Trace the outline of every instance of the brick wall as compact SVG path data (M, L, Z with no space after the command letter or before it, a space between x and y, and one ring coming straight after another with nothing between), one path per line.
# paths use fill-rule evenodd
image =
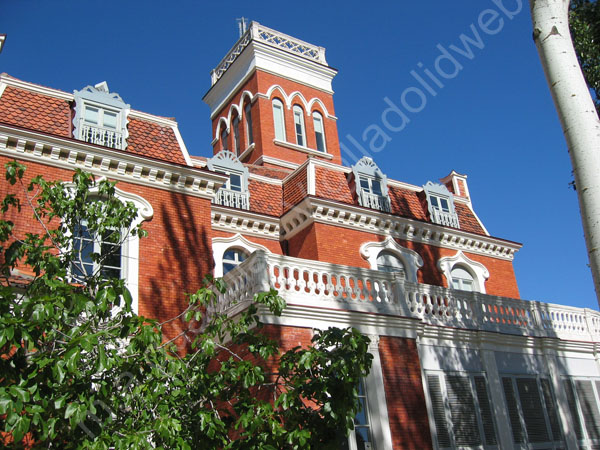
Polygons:
M421 369L415 340L404 338L380 336L379 351L381 362L391 435L394 450L420 450L432 448L431 438L424 392L422 384Z

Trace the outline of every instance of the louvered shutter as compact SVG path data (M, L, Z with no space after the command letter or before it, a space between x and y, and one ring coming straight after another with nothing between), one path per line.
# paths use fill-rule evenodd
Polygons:
M525 443L525 438L519 416L519 412L511 378L505 376L502 380L505 397L508 409L509 416L514 443Z
M485 437L485 445L496 445L497 441L492 413L488 395L485 377L481 376L475 376L474 379L477 397L480 409L480 411Z
M564 380L563 384L567 395L567 399L571 415L575 430L576 436L578 440L583 440L583 432L581 423L575 399L575 396L572 384L569 380Z
M517 378L516 382L528 437L530 443L548 442L550 439L543 411L536 378Z
M600 415L598 408L591 381L587 380L575 380L575 387L581 408L586 429L588 436L588 438L593 440L600 439Z
M561 430L557 412L557 406L554 400L554 396L552 394L552 390L550 382L548 379L540 379L541 386L547 413L550 423L552 435L554 441L560 441L562 438Z
M443 398L440 383L439 375L428 375L427 377L429 393L431 398L431 402L436 430L437 434L438 444L441 447L451 447L451 441L448 431Z
M446 377L446 388L452 419L452 428L454 432L455 441L457 446L468 446L481 445L481 440L472 390L469 377L452 375Z

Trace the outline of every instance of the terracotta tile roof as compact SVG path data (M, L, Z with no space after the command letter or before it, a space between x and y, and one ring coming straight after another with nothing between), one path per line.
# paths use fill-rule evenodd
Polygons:
M172 128L148 121L144 121L137 119L130 119L128 126L129 134L126 151L140 155L182 164L187 164L184 157Z
M0 122L64 137L71 137L71 126L70 121L71 117L70 106L67 101L17 88L8 85L0 98Z
M317 197L325 198L339 201L343 203L352 204L356 203L350 190L346 176L344 173L320 167L315 167L315 193Z
M265 214L273 216L279 216L283 213L282 202L282 186L250 179L249 183L250 205L250 211L257 213Z
M248 168L250 173L267 177L282 180L290 174L294 170L282 168L274 168L266 167L250 164L243 164Z
M422 203L417 192L388 185L388 190L392 212L393 213L401 216L418 220L427 221L427 212Z
M469 207L461 203L455 202L455 209L459 218L459 224L461 230L478 234L486 234L484 230L481 226L478 221Z
M8 85L0 98L0 123L16 126L67 138L72 138L72 118L71 103L66 100ZM130 118L128 125L129 136L128 145L125 151L152 158L180 164L186 164L185 158L172 128L150 121Z
M284 213L288 211L307 196L307 169L305 167L301 170L290 179L286 181L283 187L283 211Z

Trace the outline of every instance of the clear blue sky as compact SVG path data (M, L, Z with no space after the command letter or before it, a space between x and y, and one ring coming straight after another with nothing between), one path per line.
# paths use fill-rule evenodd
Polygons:
M400 131L388 133L390 141L372 156L390 177L418 185L443 177L453 170L467 174L474 208L492 235L524 243L514 262L522 298L598 309L587 259L576 194L568 185L572 178L567 149L532 39L529 6L524 2L519 13L510 18L494 0L443 2L374 2L308 1L299 3L230 1L224 4L186 0L169 1L0 0L0 32L9 34L0 59L0 70L18 78L67 91L105 80L132 108L159 115L176 117L189 151L197 156L211 154L209 108L200 100L210 85L210 72L239 37L235 18L243 16L327 49L327 61L340 72L334 80L336 111L340 140L350 147L348 133L358 140L370 125L382 126L381 115L387 107L386 97L404 111L402 99L417 112L407 113L410 122ZM427 82L426 69L437 75L436 60L445 51L454 56L457 63L439 60L439 69L449 75L439 88L430 80L431 93L410 74L413 70ZM465 50L459 35L474 36L471 24L481 37L480 49L472 46L472 55L462 55L450 46ZM484 9L498 10L499 16L489 24L486 34L478 21ZM503 0L508 12L519 9L519 0ZM481 20L490 20L494 14L488 11ZM415 87L425 94L418 98Z

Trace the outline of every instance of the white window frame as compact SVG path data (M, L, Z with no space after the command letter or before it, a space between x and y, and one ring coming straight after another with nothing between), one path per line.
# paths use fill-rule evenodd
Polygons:
M294 132L296 139L296 144L303 147L307 147L306 136L306 130L304 118L304 110L298 105L293 105L294 128Z
M262 250L269 254L272 252L262 245L252 242L239 233L235 234L235 235L227 237L217 237L212 239L212 249L214 264L213 277L223 277L223 265L225 252L230 249L238 249L247 252L248 258L255 250Z
M437 264L438 268L446 278L447 286L453 290L452 270L456 267L460 267L468 271L473 277L473 292L486 293L485 282L489 277L489 272L484 265L468 258L462 251L458 251L454 256L444 257L440 258Z
M274 132L275 139L281 141L286 141L285 118L285 110L283 102L279 98L274 98L272 101L273 116Z
M534 443L530 442L524 415L522 402L518 390L517 379L524 379L535 380L535 382L541 404L547 434L550 439L553 439L553 430L552 430L545 397L541 385L541 378L547 379L552 390L552 384L549 376L545 375L542 376L530 374L510 374L500 373L499 376L502 387L502 393L505 404L503 405L508 419L509 412L504 385L504 379L509 378L511 382L514 397L518 411L518 419L520 427L526 442L522 443L515 443L511 420L508 420L508 425L511 431L510 435L511 441L515 449L562 449L566 448L563 429L558 411L556 411L558 423L561 429L562 440L558 441L550 440L550 441ZM557 403L556 394L553 390L549 393L553 396L553 401L556 406Z
M75 112L73 120L73 136L77 139L86 140L84 127L90 127L98 131L100 136L107 136L101 133L114 133L115 145L109 148L126 149L129 135L127 127L130 105L126 104L118 94L110 91L106 82L102 82L92 86L88 86L79 91L74 91L75 108ZM98 110L98 124L86 121L86 116L85 112L88 107L93 108ZM105 112L110 112L116 114L116 123L114 128L104 126L104 116Z
M313 120L313 124L315 135L315 141L316 147L315 145L316 150L325 153L327 152L326 137L323 117L320 112L314 110L312 114ZM319 148L320 141L322 145L322 149Z
M227 150L223 150L207 160L207 166L209 170L228 175L228 180L217 192L217 196L213 199L213 203L228 206L232 206L226 204L229 200L240 209L249 209L250 196L249 193L249 173L248 168L243 165L235 154ZM239 176L241 184L241 190L231 189L231 174Z
M246 139L247 147L254 143L254 140L252 126L252 122L251 103L247 103L244 109L246 129Z
M460 225L454 202L454 195L449 191L445 185L429 181L423 187L427 199L429 215L432 222L438 224L445 226L450 226L456 228L460 228ZM442 207L442 201L446 202L447 205L446 209Z
M404 265L405 271L405 280L414 283L418 282L417 272L423 265L423 260L418 253L402 246L395 241L392 237L388 236L384 241L375 241L363 243L360 248L360 253L363 258L367 260L372 270L378 270L377 259L382 251L387 251L392 253L400 259Z
M485 372L433 370L424 370L424 388L426 395L426 401L431 432L434 448L439 449L500 449L500 439L497 421L494 418L494 408L490 389L490 385ZM475 413L481 444L472 446L458 446L456 443L455 428L449 401L447 382L446 376L456 376L468 378L470 391L475 410ZM437 429L434 411L433 399L429 384L429 376L437 376L440 383L440 394L442 398L444 413L443 419L445 422L449 439L451 444L449 447L441 446L439 442L439 433ZM482 377L485 381L487 400L491 413L496 444L485 444L486 438L483 415L475 385L475 377Z
M74 234L71 238L74 251L78 248L74 241L89 241L92 247L89 253L98 253L102 258L102 244L112 245L119 248L120 257L118 270L119 274L118 278L126 278L127 274L126 269L123 265L123 255L128 253L127 240L119 243L112 243L99 238L98 235L89 232L87 221L83 221L77 226L84 227L88 230L89 236L85 238L80 234L78 235ZM81 259L76 259L70 264L76 267L77 274L73 273L73 269L70 270L73 277L85 276L94 276L101 272L106 267L112 270L117 269L117 267L93 261L85 261ZM92 273L88 275L85 266L91 266ZM127 230L121 230L122 236L126 236Z
M131 294L132 300L132 310L135 314L139 314L139 260L140 238L134 233L127 231L125 239L121 242L121 279L125 280L125 284ZM115 197L124 203L128 202L132 202L137 210L137 216L131 224L131 229L135 228L142 222L151 219L154 214L153 207L149 202L139 195L127 192L115 187ZM99 187L95 186L90 189L90 193L97 196ZM65 188L72 191L75 187L70 183L65 183Z
M391 210L387 184L387 177L378 167L370 157L365 156L359 160L356 164L352 166L352 171L354 179L354 184L358 202L361 206L380 210L386 212L390 212ZM381 189L381 195L373 194L372 189L372 184L374 180L378 181ZM368 189L363 189L361 185L361 179L367 181Z
M469 270L465 268L460 265L455 265L451 271L451 288L456 290L460 290L469 292L473 292L475 288L475 280L473 276ZM467 276L464 276L458 273L458 271L462 271L466 273Z
M576 433L576 429L573 430L577 442L581 448L591 448L600 445L600 439L591 439L581 406L581 400L576 388L575 383L579 381L587 381L591 382L592 387L598 410L600 413L600 378L594 377L569 376L562 378L563 383L569 383L571 389L574 395L575 411L571 410L571 405L569 405L569 413L572 417L573 413L577 413L577 418L571 417L573 420L577 419L581 428L582 439L577 439ZM573 427L577 427L577 423L573 423Z

